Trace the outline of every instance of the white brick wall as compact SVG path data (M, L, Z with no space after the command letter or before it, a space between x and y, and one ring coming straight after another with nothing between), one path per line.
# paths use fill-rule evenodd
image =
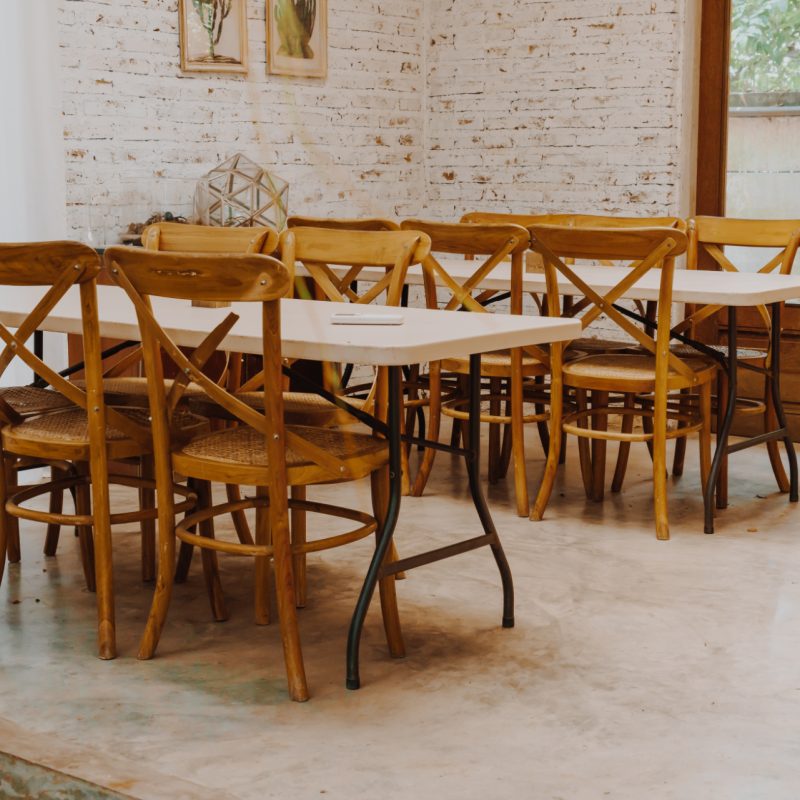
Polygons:
M329 75L325 81L268 76L265 70L264 0L249 0L249 76L181 74L179 67L177 0L59 0L69 218L76 230L87 223L86 207L111 208L106 225L113 234L167 196L189 198L195 179L237 150L269 165L291 182L290 207L295 213L417 215L451 219L470 209L647 213L686 211L689 125L683 108L691 106L687 37L693 0L401 0L329 0Z
M691 0L510 0L500 3L483 0L431 0L428 55L428 126L426 175L430 215L449 219L471 209L495 210L641 214L686 211L685 136L686 66L692 64L687 44Z
M89 221L88 208L111 209L104 221L109 234L116 235L131 221L165 201L174 206L177 197L189 201L195 180L237 150L269 166L290 182L290 209L298 213L411 215L419 212L424 170L423 125L424 69L422 0L386 4L370 0L329 0L329 73L326 80L297 79L266 75L264 0L248 0L250 68L248 76L182 74L179 67L177 0L59 0L69 216L69 225L78 231Z

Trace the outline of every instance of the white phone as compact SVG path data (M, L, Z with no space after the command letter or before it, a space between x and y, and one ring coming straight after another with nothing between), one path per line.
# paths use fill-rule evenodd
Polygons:
M335 312L331 314L331 320L332 324L346 325L401 325L404 321L403 315L398 313L381 314L365 312Z

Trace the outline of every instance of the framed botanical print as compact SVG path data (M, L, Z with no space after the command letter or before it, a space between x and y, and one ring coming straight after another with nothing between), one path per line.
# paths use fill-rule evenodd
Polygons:
M266 0L268 71L272 74L302 77L325 77L327 72L327 0Z
M179 0L181 69L185 71L247 73L247 0Z

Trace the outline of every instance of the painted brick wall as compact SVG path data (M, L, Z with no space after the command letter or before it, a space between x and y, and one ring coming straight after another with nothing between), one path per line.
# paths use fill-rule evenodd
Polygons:
M428 54L428 116L427 161L428 211L433 216L451 219L470 209L639 214L685 211L689 170L688 117L683 113L691 94L692 0L509 0L499 3L486 0L431 0Z
M324 81L266 75L264 0L248 0L250 68L248 76L181 74L179 64L177 0L59 0L63 100L70 226L77 231L88 225L104 226L109 236L116 236L131 220L165 204L188 212L193 183L210 168L238 150L273 168L291 182L290 210L319 214L380 214L398 216L419 213L424 171L423 120L425 74L422 0L382 3L372 0L329 0L329 76Z

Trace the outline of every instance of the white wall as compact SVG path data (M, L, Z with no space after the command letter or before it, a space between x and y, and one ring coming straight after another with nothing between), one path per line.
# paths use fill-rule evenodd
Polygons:
M164 177L172 184L167 192L190 199L194 182L224 159L240 150L290 181L290 211L320 214L379 214L400 216L418 213L423 190L423 140L424 52L423 0L383 3L372 0L329 0L329 73L326 80L268 76L266 72L264 0L248 0L250 68L248 76L189 74L180 72L177 0L58 0L60 32L69 223L77 232L87 223L86 204L108 208L108 231L116 235L136 214L131 208L137 196L145 195L145 206L158 207Z
M2 106L0 117L0 174L3 178L0 194L0 241L22 241L59 239L65 237L65 170L61 118L60 73L58 59L58 31L51 0L3 0L3 45L0 49L0 72L4 77L0 94ZM45 337L46 355L52 365L60 366L66 363L65 338L52 334ZM16 362L1 376L4 385L29 381L31 372Z

